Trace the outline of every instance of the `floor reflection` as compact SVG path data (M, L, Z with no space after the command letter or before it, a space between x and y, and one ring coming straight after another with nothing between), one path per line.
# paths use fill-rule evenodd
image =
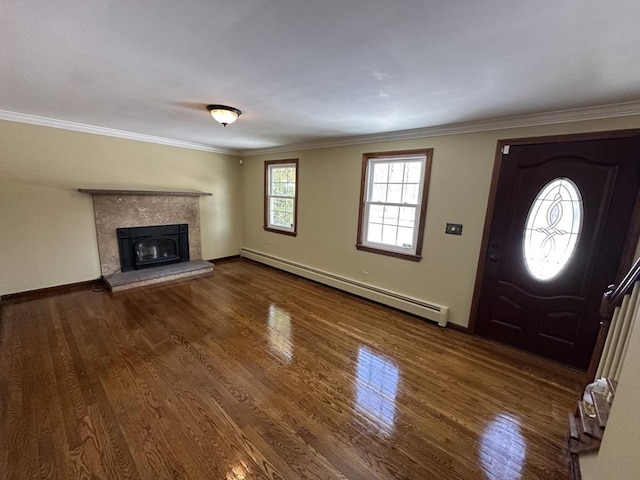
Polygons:
M224 480L248 480L248 469L244 461L239 463L231 466Z
M292 326L289 314L285 311L273 305L270 305L268 321L269 329L269 340L272 350L286 361L290 361L293 357L293 349L291 339Z
M390 432L393 428L395 413L395 399L397 391L399 371L396 365L391 361L374 353L366 347L360 347L358 353L356 395L356 408L379 427L383 431Z
M479 454L482 466L489 479L494 480L517 480L521 478L527 450L526 441L522 434L519 420L509 415L502 414L495 417L483 431Z

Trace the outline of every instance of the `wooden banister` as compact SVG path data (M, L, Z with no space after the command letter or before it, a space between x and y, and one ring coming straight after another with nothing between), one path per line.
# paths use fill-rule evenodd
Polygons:
M631 291L636 281L640 280L640 256L634 263L630 269L617 286L614 284L609 286L607 291L603 295L600 307L600 313L601 319L600 324L600 328L591 358L586 377L586 383L587 385L595 380L595 377L604 348L611 320L615 309L622 301L623 297Z
M635 262L629 271L618 285L610 285L607 291L603 295L600 310L600 314L603 319L610 319L615 309L621 302L623 297L630 292L634 285L640 278L640 256Z

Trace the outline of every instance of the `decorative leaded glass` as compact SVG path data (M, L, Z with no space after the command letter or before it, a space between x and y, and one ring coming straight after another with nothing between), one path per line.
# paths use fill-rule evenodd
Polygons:
M559 274L569 262L576 248L582 227L583 213L583 206L582 197L575 183L566 177L559 177L546 184L537 195L529 211L524 232L523 245L524 261L529 272L535 279L543 281L550 280Z

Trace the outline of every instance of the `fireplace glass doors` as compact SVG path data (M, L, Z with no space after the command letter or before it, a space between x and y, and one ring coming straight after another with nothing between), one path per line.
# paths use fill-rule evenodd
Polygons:
M117 228L117 234L120 252L121 270L126 271L155 267L189 260L188 224L177 224L175 225L167 225L143 227Z
M177 243L175 239L167 238L154 238L147 240L138 241L135 247L135 262L140 265L141 264L167 261L173 259L179 258L177 251Z

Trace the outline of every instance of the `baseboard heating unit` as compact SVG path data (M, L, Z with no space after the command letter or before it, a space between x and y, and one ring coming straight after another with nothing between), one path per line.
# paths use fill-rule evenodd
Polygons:
M241 256L300 276L377 302L436 322L442 327L447 326L448 307L421 300L341 276L251 249L241 248Z

